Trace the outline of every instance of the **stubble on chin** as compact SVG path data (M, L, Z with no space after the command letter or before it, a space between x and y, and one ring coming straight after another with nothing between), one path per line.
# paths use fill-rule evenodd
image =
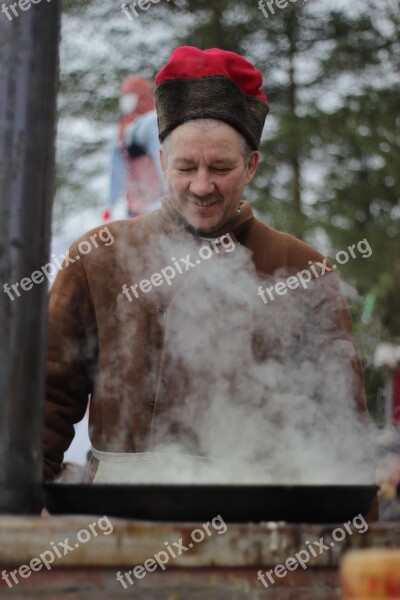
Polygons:
M187 227L188 231L194 234L199 236L210 237L219 237L225 234L230 232L232 228L235 224L240 215L240 210L234 213L234 215L227 219L222 218L221 221L210 227L203 227L199 223L197 227L192 224L186 219Z

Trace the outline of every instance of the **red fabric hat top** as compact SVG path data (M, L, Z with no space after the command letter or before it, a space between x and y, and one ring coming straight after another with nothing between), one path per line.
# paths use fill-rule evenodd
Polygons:
M156 75L156 81L157 86L166 81L181 79L186 80L214 76L224 76L235 82L243 93L267 102L265 94L261 91L262 75L251 63L241 56L233 52L214 48L203 51L195 47L183 46L172 51L168 64Z

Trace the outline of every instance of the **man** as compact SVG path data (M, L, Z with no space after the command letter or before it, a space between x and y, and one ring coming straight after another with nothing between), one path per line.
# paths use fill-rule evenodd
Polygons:
M298 289L268 305L259 299L259 282L279 283L283 275L293 275L320 263L330 272L329 264L316 250L289 235L272 229L254 218L250 204L243 200L243 190L255 175L259 160L258 148L269 104L261 89L262 75L247 60L232 52L184 47L176 49L156 79L156 98L163 167L169 190L160 210L137 219L109 224L114 243L108 248L101 246L61 271L50 294L48 376L45 424L45 477L54 478L59 472L64 452L72 440L73 426L83 415L91 393L90 433L93 455L87 480L95 482L158 481L170 465L172 457L192 457L194 463L178 462L186 470L195 469L196 479L212 475L222 482L234 464L244 467L238 481L260 476L264 482L281 476L298 477L304 462L300 454L306 452L326 480L328 471L343 472L342 458L323 465L323 456L331 452L330 444L335 438L337 456L349 450L348 441L362 421L367 412L360 365L351 330L351 321L333 272L319 278L320 286ZM333 432L329 428L339 413L344 424ZM318 434L319 452L306 445ZM218 465L217 472L207 469L204 459ZM79 255L79 241L71 247L70 256Z

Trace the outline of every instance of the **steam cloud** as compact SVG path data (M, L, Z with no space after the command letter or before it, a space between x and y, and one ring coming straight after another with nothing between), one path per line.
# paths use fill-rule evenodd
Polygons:
M170 287L164 284L155 291L158 305L167 307L175 295L165 323L166 331L165 368L158 408L148 440L147 451L155 453L152 467L145 461L134 466L138 482L203 483L371 484L374 480L371 426L361 420L355 405L354 377L350 364L356 351L350 339L338 338L334 320L335 313L329 299L330 274L313 282L307 290L293 290L266 306L257 295L258 285L269 286L293 273L280 272L261 280L256 272L248 250L237 244L232 250L216 253L190 272L176 277ZM151 242L134 249L115 242L119 253L118 260L129 265L130 283L139 282L171 264L171 257L199 256L199 248L208 243L183 232L179 239L155 234ZM129 353L130 341L136 333L134 321L135 309L121 294L118 305L119 321L132 324L126 327L124 348L116 347L115 362L109 366L108 377L113 373L115 386L119 386L119 358L122 352ZM184 405L164 402L171 382L184 392ZM125 423L133 417L126 403L121 409L119 423L120 443L125 439Z

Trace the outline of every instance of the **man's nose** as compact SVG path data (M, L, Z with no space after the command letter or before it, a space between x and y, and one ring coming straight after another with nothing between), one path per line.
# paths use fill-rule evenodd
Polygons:
M191 193L199 197L205 197L213 194L215 190L215 186L213 182L210 174L207 170L199 169L194 175L190 185L190 189Z

